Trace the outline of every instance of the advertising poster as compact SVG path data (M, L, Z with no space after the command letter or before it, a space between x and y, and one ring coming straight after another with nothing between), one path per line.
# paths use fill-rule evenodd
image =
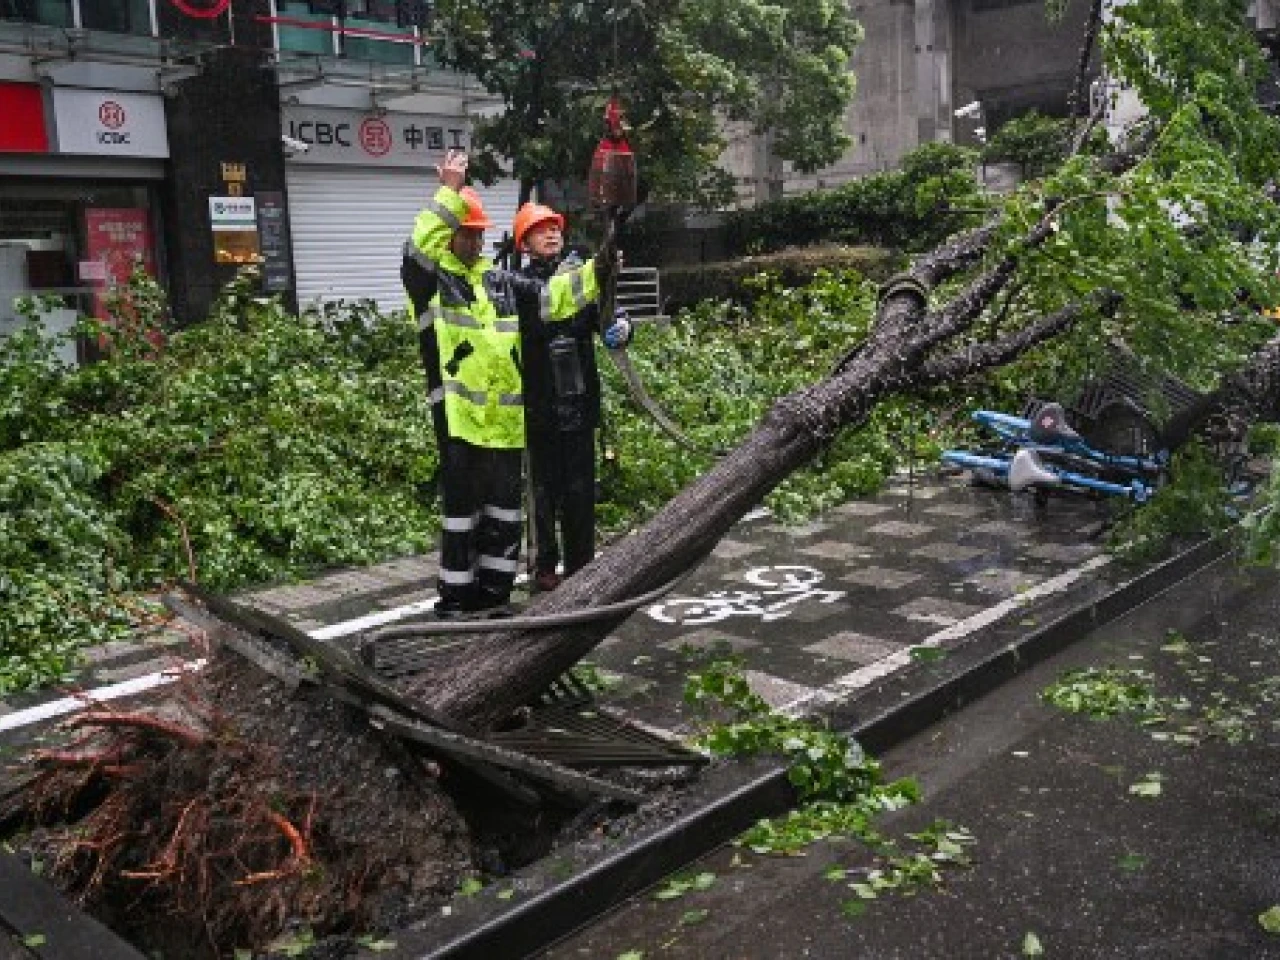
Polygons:
M211 197L209 201L211 226L213 234L215 263L222 265L240 265L260 262L258 225L255 199L251 197Z
M264 291L271 293L287 291L292 286L292 259L290 251L284 196L281 192L260 192L256 195L258 224L260 239L260 251L263 262Z
M149 274L155 275L154 247L148 211L141 208L90 208L85 210L86 241L85 262L101 264L101 269L86 271L82 266L81 275L95 288L93 313L98 319L109 320L106 305L106 294L111 287L126 283L136 263L140 261Z

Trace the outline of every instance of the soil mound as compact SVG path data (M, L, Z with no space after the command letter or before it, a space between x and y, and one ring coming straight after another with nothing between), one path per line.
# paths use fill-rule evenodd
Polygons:
M307 927L319 937L356 930L393 928L453 893L474 862L468 825L435 779L435 768L384 739L356 712L307 684L293 691L229 650L218 648L206 669L176 682L163 702L133 712L98 703L67 723L70 743L32 756L39 773L20 801L40 827L28 847L48 863L50 876L95 915L143 949L192 958L225 954L230 946L260 949L285 930Z

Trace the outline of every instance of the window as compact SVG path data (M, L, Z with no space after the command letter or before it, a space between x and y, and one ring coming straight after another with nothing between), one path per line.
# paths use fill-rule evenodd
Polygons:
M150 37L153 33L151 14L152 0L60 0L0 0L0 20L12 20L58 27L73 27L77 25L76 10L78 6L80 18L79 26L88 29Z
M150 0L93 0L89 2L81 1L82 26L86 28L125 34L152 36L151 7Z
M416 62L414 25L425 20L429 8L423 0L277 0L278 15L293 22L279 24L279 46L282 51L325 55L337 53L348 59L411 66Z
M288 0L277 3L278 16L295 22L291 24L280 24L278 31L280 50L308 54L334 55L335 45L332 15L316 8L323 7L324 3L299 2Z
M12 20L58 27L68 27L74 25L71 0L0 0L0 20Z
M158 261L154 217L156 206L153 186L120 182L100 182L20 180L0 181L0 338L23 326L14 307L16 299L37 296L44 298L37 313L48 335L64 333L72 328L78 314L107 317L105 296L113 284L123 283L139 258L154 275ZM68 342L62 349L63 360L76 362L76 345Z
M346 0L346 18L343 23L345 29L352 32L342 34L342 55L349 59L392 64L411 65L415 62L414 44L381 39L380 36L397 35L414 38L413 28L398 26L399 11L395 0Z

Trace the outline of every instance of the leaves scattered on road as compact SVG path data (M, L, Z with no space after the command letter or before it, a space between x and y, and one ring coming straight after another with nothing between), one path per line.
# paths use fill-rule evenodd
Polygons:
M1148 798L1160 797L1163 790L1162 784L1163 776L1157 772L1152 772L1145 775L1143 779L1129 787L1129 793L1136 796Z

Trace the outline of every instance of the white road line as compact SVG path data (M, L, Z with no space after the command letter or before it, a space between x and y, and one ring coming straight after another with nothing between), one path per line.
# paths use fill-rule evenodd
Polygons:
M412 616L431 611L437 598L434 594L426 599L402 606L381 611L350 620L328 625L308 632L311 637L321 640L327 640L345 636Z
M350 620L327 625L308 632L313 639L326 640L346 636L412 616L431 611L437 599L437 595L431 594L424 599L413 603L369 614ZM520 573L515 580L516 585L527 583L529 579L528 573Z
M174 682L184 671L198 671L206 665L207 660L199 659L173 668L85 692L79 697L68 697L38 705L27 709L0 716L0 732L16 729L84 709L94 701L108 701L133 695Z
M911 650L916 647L937 647L948 641L961 639L999 620L1036 600L1065 590L1083 577L1100 569L1112 561L1105 555L1100 555L1079 566L1048 580L933 634L918 643L833 680L825 686L780 708L780 712L794 717L802 715L817 706L844 699L852 692L862 688L906 666L912 661Z

